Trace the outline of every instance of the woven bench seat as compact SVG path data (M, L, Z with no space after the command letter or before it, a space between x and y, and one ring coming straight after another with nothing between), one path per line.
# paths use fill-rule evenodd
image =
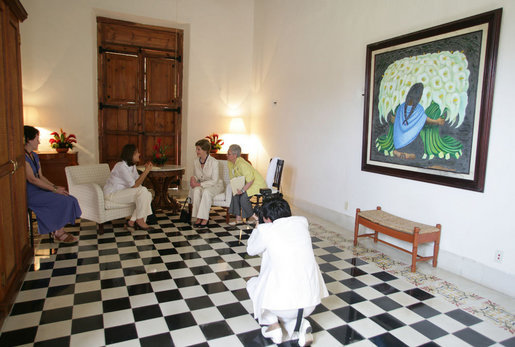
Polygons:
M359 237L366 237L373 238L374 242L380 241L381 242L408 253L412 255L412 260L411 271L416 272L416 262L432 259L433 267L437 267L437 259L438 255L441 230L441 225L432 226L412 221L393 215L382 210L380 206L375 210L361 211L358 207L356 214L354 240L354 246L356 246ZM410 251L387 242L378 238L378 232L404 241L412 243L412 250ZM434 242L433 256L423 257L417 254L419 244ZM375 231L372 233L359 234L359 224Z

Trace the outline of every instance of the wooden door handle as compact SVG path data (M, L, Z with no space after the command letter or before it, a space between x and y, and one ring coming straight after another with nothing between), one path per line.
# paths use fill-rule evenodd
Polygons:
M17 170L18 169L18 165L17 161L11 159L10 162L13 166L13 170L11 171L11 175L15 175L14 174Z

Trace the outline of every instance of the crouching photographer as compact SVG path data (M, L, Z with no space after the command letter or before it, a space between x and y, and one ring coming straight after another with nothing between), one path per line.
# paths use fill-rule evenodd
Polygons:
M261 199L261 203L258 199L258 205L252 210L254 210L254 214L258 217L258 222L260 223L264 223L262 212L262 207L264 204L269 202L273 200L282 199L283 197L282 193L278 192L273 194L272 193L271 189L267 188L263 189L260 189Z
M289 204L283 198L276 197L265 200L259 211L260 224L253 231L248 241L247 250L248 255L262 255L260 275L252 278L247 283L247 290L253 303L254 315L262 326L262 335L277 344L287 340L297 339L300 346L310 345L313 340L310 323L305 319L323 299L329 295L313 252L307 218L300 216L292 216ZM283 336L283 328L287 334Z

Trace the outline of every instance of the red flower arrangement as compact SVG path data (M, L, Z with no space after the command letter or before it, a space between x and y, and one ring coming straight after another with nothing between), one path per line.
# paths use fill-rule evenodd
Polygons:
M211 150L213 151L217 151L221 149L224 142L222 139L220 139L218 134L214 133L212 134L205 137L205 138L209 140L211 145Z
M154 151L152 157L152 162L155 164L159 165L163 165L167 160L166 150L167 150L169 146L167 145L162 146L162 142L161 138L157 138L157 142L154 146Z
M48 141L51 145L51 147L56 149L59 148L67 148L72 149L73 147L73 143L77 143L75 134L66 135L66 132L63 132L62 127L60 130L60 134L56 132L52 132L50 135L54 136Z

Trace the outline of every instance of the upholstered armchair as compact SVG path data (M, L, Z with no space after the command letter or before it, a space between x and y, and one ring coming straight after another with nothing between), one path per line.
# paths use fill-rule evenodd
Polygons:
M229 171L226 160L218 160L219 162L220 177L223 179L225 187L225 191L217 195L213 198L213 202L212 206L224 207L226 211L226 223L229 223L230 216L229 213L229 207L231 202L232 196L232 189L230 184Z
M133 203L122 204L110 202L104 200L103 188L110 174L110 170L108 164L96 164L94 165L87 165L69 166L65 168L66 175L70 194L77 198L82 212L81 218L93 221L98 223L98 233L103 235L103 224L106 222L130 216L136 207Z

